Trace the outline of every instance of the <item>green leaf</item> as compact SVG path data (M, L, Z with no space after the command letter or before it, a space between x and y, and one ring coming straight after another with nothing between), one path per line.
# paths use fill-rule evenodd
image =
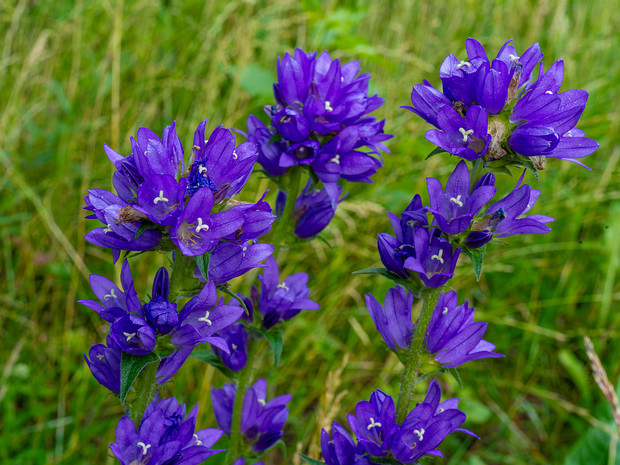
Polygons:
M120 379L121 385L120 400L123 405L125 401L130 389L134 382L146 365L160 361L159 357L153 353L143 356L128 354L123 351L121 358L121 370Z
M191 353L190 357L194 358L210 365L217 369L230 379L233 380L236 378L236 374L231 370L225 366L221 359L210 349L205 348L203 349L196 349Z
M157 229L157 227L154 223L148 222L146 222L139 227L135 234L134 240L140 237L145 231L152 229Z
M268 145L271 145L272 143L279 142L281 139L282 141L282 136L278 133L276 131L271 137L268 142Z
M412 286L413 282L405 280L393 274L384 268L371 268L369 269L364 269L355 271L351 274L369 274L380 275L402 286L410 292L417 296L419 296L421 292L421 288L416 287Z
M273 330L268 331L261 328L252 328L257 332L261 334L269 343L273 352L274 358L274 366L278 366L280 359L282 351L283 343L283 337L282 333L279 329Z
M481 275L483 263L483 257L486 251L486 245L476 249L469 249L464 247L463 250L465 254L469 257L472 262L477 281L479 281Z
M303 454L299 453L298 455L307 463L311 465L325 465L325 463L315 459L313 459Z
M241 297L231 291L226 285L221 285L223 286L217 286L217 289L233 298L237 300L245 311L246 315L250 315L249 310L244 302Z
M427 160L432 157L438 154L443 153L447 153L447 151L439 147L436 147L426 158L425 160Z
M277 81L275 74L271 71L263 68L254 63L250 63L241 71L240 86L251 95L266 98L273 98L273 82Z
M203 277L208 281L208 270L211 252L207 252L207 253L195 257L196 262L198 266Z

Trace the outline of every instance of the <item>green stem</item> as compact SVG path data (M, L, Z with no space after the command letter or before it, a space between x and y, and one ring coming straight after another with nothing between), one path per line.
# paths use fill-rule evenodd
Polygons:
M155 380L157 369L159 364L156 361L145 366L136 379L132 387L136 395L135 399L131 406L131 418L135 425L139 426L146 408L153 399L156 389L156 384Z
M196 279L193 275L195 269L197 265L194 257L186 256L181 253L177 250L176 255L170 275L170 288L169 301L174 302L187 297L193 297L196 293L195 287Z
M399 424L403 422L409 412L409 407L411 404L419 374L420 367L424 350L423 344L431 318L439 296L442 292L442 288L430 289L423 293L424 302L412 342L406 354L405 366L401 378L401 383L396 412L396 419Z
M470 188L470 192L478 181L485 173L483 161L483 158L479 158L474 161L471 175Z
M286 246L290 241L290 236L292 233L292 220L295 202L301 190L301 180L302 168L298 166L294 166L289 169L288 176L288 183L286 187L286 192L287 194L285 206L283 212L276 225L276 230L273 237L272 244L279 248Z
M257 351L257 341L252 341L248 338L247 350L248 356L248 360L245 368L240 371L237 379L235 399L233 407L233 416L231 424L231 432L228 450L226 458L226 465L232 465L241 455L242 438L241 427L241 417L245 395L249 387L250 387L263 359L264 351Z

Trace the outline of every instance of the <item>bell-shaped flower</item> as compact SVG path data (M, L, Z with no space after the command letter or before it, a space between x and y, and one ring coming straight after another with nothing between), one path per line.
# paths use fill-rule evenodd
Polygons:
M186 408L184 404L180 405L175 398L170 398L159 401L157 396L154 401L147 407L138 428L129 417L125 416L118 422L116 430L116 442L110 445L110 449L115 457L119 459L122 465L144 464L157 465L197 465L216 453L224 451L211 449L222 435L222 431L217 429L206 429L195 431L195 427L198 405L186 416Z
M257 277L262 282L258 308L263 316L263 327L269 329L281 320L289 320L295 316L303 310L317 310L320 308L317 303L309 299L309 290L307 286L308 275L302 272L291 275L280 281L278 264L273 257L269 257L266 261L263 273Z
M381 306L372 294L366 294L365 299L367 308L376 327L386 343L393 350L406 349L410 346L413 329L412 315L413 295L409 294L400 286L396 286L395 288L389 289L386 295L384 306Z
M378 389L370 395L370 401L362 401L357 404L355 410L355 415L349 415L347 416L350 427L355 434L359 443L363 446L370 455L381 457L387 455L392 446L392 436L398 429L395 418L395 405L393 399Z
M482 339L487 327L486 322L474 322L474 308L470 308L467 301L461 305L457 305L457 296L455 291L450 291L440 296L429 324L426 336L426 348L430 353L435 355L435 360L447 368L457 367L469 361L484 358L495 358L504 356L493 351L496 346Z
M415 255L407 258L404 263L404 267L410 270L417 272L418 276L425 286L433 288L441 287L454 275L454 271L461 249L454 250L450 244L444 239L435 235L431 236L425 228L419 228L415 230L414 239L414 245Z

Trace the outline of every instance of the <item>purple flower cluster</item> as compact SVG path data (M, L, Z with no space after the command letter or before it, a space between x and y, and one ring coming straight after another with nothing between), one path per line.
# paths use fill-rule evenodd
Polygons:
M327 465L370 465L379 462L378 458L393 458L401 463L414 463L426 454L443 456L437 448L451 432L460 431L475 437L478 437L469 431L458 427L466 420L466 415L458 409L458 399L450 399L440 403L441 391L436 380L431 380L425 399L409 412L402 424L396 422L394 400L380 390L371 393L370 401L362 401L357 404L354 415L348 415L349 426L357 438L357 444L341 425L334 421L332 428L332 439L324 429L321 433L321 443L322 453Z
M198 405L186 416L186 405L179 405L175 398L170 398L160 401L156 398L146 409L138 427L129 417L125 416L118 422L116 430L116 442L109 446L115 457L119 459L122 465L146 464L153 465L197 465L216 453L224 451L210 449L222 435L222 431L217 429L206 429L195 432L195 427Z
M495 178L492 173L485 174L474 183L466 163L461 161L450 176L444 189L440 181L434 178L427 178L427 186L431 207L424 207L419 195L415 196L400 217L388 212L395 236L384 233L378 235L378 248L382 262L386 269L400 278L407 279L411 277L410 271L415 271L423 286L435 288L443 286L452 276L462 248L474 249L483 246L494 237L503 237L525 233L542 234L551 231L545 224L554 219L540 214L520 218L534 206L540 192L527 185L521 185L523 175L513 190L507 195L483 210L496 194ZM429 211L433 216L433 221L429 223L427 215Z
M425 338L425 345L428 352L434 356L436 362L447 368L457 367L469 361L484 358L496 358L504 356L493 351L496 346L482 339L487 327L485 322L474 322L474 308L470 308L467 301L462 305L457 305L457 296L455 291L450 291L440 296L432 315ZM388 290L383 307L371 293L365 296L368 310L378 331L388 346L395 351L407 350L410 346L414 327L412 316L413 295L409 294L400 285Z
M531 156L535 169L542 169L545 157L565 159L581 164L578 160L591 154L600 146L597 142L585 137L585 133L575 127L585 108L588 93L580 88L559 93L565 71L563 61L554 62L545 72L542 61L543 55L537 42L519 56L509 40L501 47L495 59L490 60L481 44L470 37L466 42L467 60L460 60L452 54L448 55L440 67L439 75L443 86L442 93L426 82L414 85L411 94L412 107L406 107L437 128L427 131L426 139L450 153L470 161L480 158L490 161L500 159L507 155ZM536 67L539 71L534 79Z
M191 298L179 312L175 303L169 301L169 286L168 273L164 267L157 272L153 285L151 300L143 304L139 300L135 291L128 262L124 261L121 274L122 292L113 282L102 276L90 275L91 288L100 301L84 300L78 301L96 311L102 319L110 323L106 346L96 345L92 347L86 360L93 374L99 383L114 392L120 392L121 353L142 356L147 355L159 348L165 350L173 349L172 353L163 358L158 368L157 377L159 382L166 382L178 371L196 345L208 342L225 352L229 352L228 342L215 334L237 321L243 312L241 307L218 303L215 285L211 282L207 283L196 297Z
M276 397L270 401L266 401L267 387L265 379L260 379L246 391L241 414L241 431L244 441L251 446L251 450L257 453L266 450L278 441L283 435L282 428L288 416L288 409L286 405L291 399L292 395L284 395ZM215 416L218 424L227 435L231 434L233 411L236 393L236 387L232 384L227 384L221 389L212 388L211 394Z
M270 119L270 128L253 115L248 118L249 140L255 142L259 149L258 161L270 176L281 176L291 167L297 165L309 165L323 183L336 183L340 178L353 182L370 182L370 177L383 163L370 154L379 155L379 150L388 151L383 142L393 136L383 133L384 122L365 115L382 106L383 98L368 95L369 74L359 74L359 62L341 64L338 59L332 60L327 50L319 55L315 52L309 53L296 49L293 55L287 54L278 59L277 68L278 81L274 85L275 105L266 106L265 110ZM369 153L359 150L370 149Z
M205 135L206 119L195 130L190 160L185 164L183 147L177 135L175 123L165 128L161 139L148 128L139 128L136 139L131 138L132 154L125 157L104 145L105 151L116 170L112 178L116 194L100 189L91 189L85 199L87 209L94 213L88 217L100 220L105 226L94 229L85 236L93 244L113 249L116 262L121 250L144 251L166 246L168 239L186 255L195 256L214 250L222 240L240 245L255 240L269 231L275 218L268 204L261 199L258 203L237 205L227 209L227 200L240 191L248 179L258 155L255 143L247 142L235 147L235 138L229 129L217 127L208 139Z

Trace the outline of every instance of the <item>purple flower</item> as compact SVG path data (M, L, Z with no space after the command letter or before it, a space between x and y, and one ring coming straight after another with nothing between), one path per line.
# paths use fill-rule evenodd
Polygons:
M228 242L219 242L211 254L209 262L208 275L210 280L214 281L216 285L222 284L234 278L242 275L251 269L256 267L273 253L275 247L269 244L263 243L255 243L249 241L239 244Z
M494 179L490 180L489 184L477 186L470 193L470 180L469 171L465 162L461 161L448 179L444 193L440 181L434 178L427 178L427 185L431 206L430 210L443 233L451 235L456 235L468 229L473 218L486 203L492 199L497 189L493 187Z
M266 401L266 383L265 379L260 379L245 393L241 416L241 432L246 443L251 446L252 451L259 452L266 450L278 441L283 436L282 428L288 416L286 405L291 399L292 395L284 395L276 397L270 401ZM218 424L225 434L230 435L232 421L234 400L236 395L236 387L231 384L227 384L221 389L212 388L211 393L214 411Z
M404 266L405 260L409 257L415 256L414 241L414 231L418 228L428 226L428 219L426 215L427 210L422 204L420 196L416 194L410 203L405 209L400 217L390 212L387 213L396 237L391 236L385 233L378 234L378 248L381 260L386 269L398 276L408 280L409 273Z
M246 365L248 356L247 349L247 342L248 334L245 329L245 326L241 324L236 324L223 329L217 335L225 340L231 352L227 353L216 346L213 346L213 351L223 362L226 366L233 371L241 371Z
M213 193L208 189L203 188L194 194L189 201L186 208L171 233L171 238L180 249L183 254L189 256L201 255L214 249L220 239L234 232L242 226L244 221L243 210L236 208L223 212L211 214L211 210L214 205Z
M435 355L435 360L447 368L457 367L469 361L484 358L494 358L503 357L503 355L493 352L496 346L482 339L488 325L484 322L474 322L474 308L470 308L467 301L461 305L457 305L457 296L455 291L450 291L441 295L434 310L426 335L426 348L430 353Z
M379 332L388 346L394 351L398 350L397 346L401 349L407 349L411 342L413 328L412 315L413 295L408 294L401 286L397 286L388 290L385 299L385 305L383 308L372 294L365 295L366 305L376 327Z
M120 368L122 351L116 344L112 338L108 335L107 342L108 346L100 344L93 345L89 351L88 358L85 354L84 357L95 379L102 385L114 393L120 393Z
M414 245L415 255L408 257L404 263L404 267L412 271L416 271L421 281L428 287L435 288L443 286L454 274L454 271L461 249L453 250L452 246L444 239L440 237L430 235L426 229L422 228L416 228L414 235Z
M186 417L186 405L179 405L175 398L170 398L160 401L156 398L146 409L138 429L129 417L125 416L119 422L116 429L116 442L109 446L115 457L119 459L122 465L142 464L157 465L196 465L201 463L209 457L224 450L214 450L210 448L221 438L222 431L215 429L205 429L195 432L195 425L198 406L197 404Z
M532 233L533 234L544 234L550 231L550 228L544 224L555 220L553 218L542 215L530 215L523 218L518 218L522 215L528 212L535 204L540 194L539 190L533 189L528 185L520 185L523 180L524 173L519 180L514 190L510 192L507 196L491 205L484 214L488 217L476 228L480 229L492 229L494 237L507 237L516 234Z
M331 439L329 434L323 429L321 431L321 444L322 454L325 461L326 465L372 465L368 458L363 456L366 452L362 445L356 445L354 441L346 430L336 421L334 421L331 430L333 439Z
M269 175L279 176L285 173L289 167L296 165L309 165L324 183L335 183L341 178L354 182L370 182L370 177L383 163L369 154L379 155L379 150L388 151L382 143L392 137L383 132L384 122L365 115L382 106L383 98L368 95L369 74L359 74L359 64L355 62L344 64L332 59L327 51L319 55L296 49L293 55L287 54L277 60L278 81L274 85L275 105L266 106L265 110L270 120L270 129L252 115L248 120L248 139L259 146L258 161ZM367 147L370 151L360 150Z
M488 117L484 110L480 107L475 105L470 107L467 111L466 118L462 117L450 106L443 105L437 112L437 118L438 126L441 130L431 130L426 133L425 138L446 151L470 161L483 157L487 151L491 138L487 132L488 128Z
M278 265L276 261L273 257L269 257L264 268L263 275L259 275L258 278L262 283L258 307L258 309L263 315L263 327L267 329L272 327L281 320L289 320L295 316L303 310L317 310L320 308L317 303L309 299L309 290L307 286L308 276L306 273L298 273L291 275L280 281Z
M447 436L455 431L460 431L477 438L476 434L458 427L466 420L466 415L458 409L458 399L450 399L440 403L441 392L438 383L433 379L430 383L424 402L418 404L408 415L393 438L392 449L393 456L402 463L413 463L426 454L442 456L441 452L436 449Z
M370 401L362 401L357 404L355 410L356 415L347 415L348 422L358 441L370 455L377 456L386 456L392 447L392 437L398 429L395 419L395 405L393 399L378 389L370 395Z
M544 157L563 158L580 163L577 159L590 155L598 148L598 142L584 137L584 132L574 128L585 108L588 92L579 89L558 93L563 80L564 66L562 60L554 63L543 73L542 54L538 44L534 44L519 57L509 40L502 46L495 59L491 61L480 43L471 38L466 41L468 60L460 60L451 54L442 63L439 74L443 84L443 94L426 82L414 86L411 95L412 107L406 107L437 128L427 132L426 138L444 150L468 160L484 157L490 161L502 158L507 154L534 157L534 165L538 170L543 168ZM533 71L540 63L538 79L534 82ZM510 161L519 162L518 158L512 157Z
M325 229L335 215L337 205L345 199L347 195L340 197L343 188L336 184L325 184L323 189L319 190L311 190L312 183L310 179L295 203L292 218L295 223L295 227L294 232L297 237L304 239L310 238L315 236ZM276 210L281 214L288 194L284 191L279 191L276 201Z

